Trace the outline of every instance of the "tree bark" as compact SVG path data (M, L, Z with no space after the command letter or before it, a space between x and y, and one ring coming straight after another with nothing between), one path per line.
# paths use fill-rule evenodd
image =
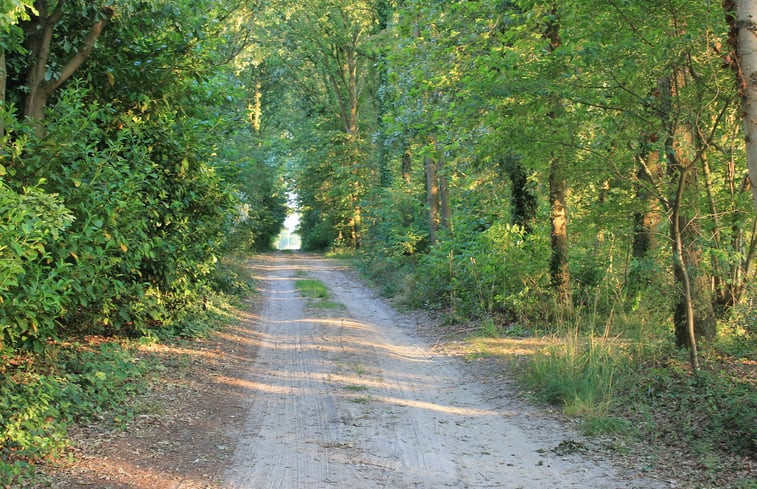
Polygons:
M508 157L499 162L510 181L511 190L510 194L511 222L514 224L522 227L525 233L530 234L533 230L533 225L536 218L537 198L528 186L527 176L519 159L512 157Z
M730 58L730 64L736 74L742 106L744 136L746 144L747 165L755 207L757 210L757 0L724 0L723 4L730 29L729 41L733 52Z
M687 346L689 350L691 367L696 372L699 368L698 349L697 347L694 298L691 280L686 262L683 241L681 210L688 178L686 174L692 170L691 165L687 168L681 166L671 220L671 233L673 242L674 274L678 282L682 285L681 298L677 305L675 313L675 325L676 341L679 347Z
M438 174L439 184L439 193L440 215L440 228L447 230L451 228L452 213L450 200L448 179L440 167Z
M260 135L262 119L262 85L260 81L256 79L254 87L255 87L252 103L250 107L250 119L252 131L254 135L258 136Z
M387 63L386 55L383 49L380 49L377 57L376 68L377 73L376 76L378 87L375 98L376 104L377 139L376 138L379 179L380 188L387 188L391 186L392 178L392 174L389 167L388 156L386 145L386 126L384 122L384 117L387 113L387 109L385 101L385 90L388 84ZM389 24L389 20L392 13L392 7L389 0L379 0L376 5L377 21L377 32L381 33L387 29Z
M716 323L708 278L702 269L702 251L697 241L700 234L699 219L697 215L698 199L697 178L698 170L695 136L693 127L688 122L672 120L667 114L665 118L669 129L666 151L669 164L668 173L671 179L671 191L668 201L670 216L669 224L673 256L673 269L678 291L674 313L674 325L677 346L686 347L692 350L696 349L696 338L712 339L716 332ZM669 97L677 96L686 83L685 74L677 68L668 85L670 91L664 96Z
M401 169L400 167L402 177L406 184L410 184L412 179L412 157L410 151L404 151L401 157Z
M550 167L549 180L549 195L551 214L551 249L550 272L552 283L562 304L570 304L571 291L570 284L570 275L568 259L568 249L569 251L567 224L567 185L563 174L562 163L559 157L553 156Z
M570 305L571 293L568 257L567 194L567 181L565 177L564 158L557 151L553 151L550 158L549 179L549 197L551 224L551 248L550 273L553 286L557 292L561 304ZM550 18L547 24L545 36L549 43L549 51L554 53L561 45L559 17L556 2L552 6ZM555 96L552 110L548 117L553 120L558 120L563 111L562 100Z
M64 0L59 1L52 13L48 14L46 0L36 0L35 5L38 14L31 26L33 30L28 40L28 47L31 55L32 63L27 76L27 85L28 93L25 103L24 114L32 120L38 123L43 120L48 98L78 70L91 53L106 24L113 14L112 9L103 9L100 18L93 23L82 45L74 56L67 61L56 78L47 79L46 75L51 51L51 45L56 24L62 19Z
M628 287L631 292L636 292L651 284L653 274L650 265L650 255L657 245L657 230L660 220L660 209L657 195L653 188L660 177L660 152L656 150L649 151L645 150L636 156L638 164L637 178L639 182L636 186L636 199L643 208L634 214L634 231L632 245L632 256L634 263L629 274Z
M432 157L427 157L425 162L426 174L427 199L429 226L429 243L433 246L437 240L437 233L439 226L440 219L439 206L439 192L437 174L437 163Z

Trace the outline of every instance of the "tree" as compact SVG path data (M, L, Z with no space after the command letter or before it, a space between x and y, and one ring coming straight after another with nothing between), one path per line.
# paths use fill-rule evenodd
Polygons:
M743 123L743 128L746 145L747 164L755 207L757 209L757 19L757 3L753 0L723 0L727 22L730 28L729 41L732 51L726 58L736 75L742 105Z
M311 243L307 236L311 232L339 240L341 245L359 247L363 230L363 200L369 187L379 180L378 172L369 163L376 160L368 156L372 145L369 139L377 120L374 102L371 95L376 93L372 77L374 60L371 39L378 22L374 4L370 2L346 2L339 0L319 0L305 4L298 2L283 2L284 22L279 20L282 4L268 12L274 19L265 41L292 90L278 98L290 107L287 113L298 118L296 127L289 126L285 131L292 136L290 150L303 165L293 175L304 214L301 227L305 244ZM323 245L333 244L319 238L313 241ZM317 175L323 180L314 182L312 175ZM277 45L287 46L286 52L278 49ZM317 207L312 215L307 214Z
M48 0L35 0L34 5L35 13L26 29L27 39L27 47L30 56L26 82L27 93L24 108L24 114L37 122L41 121L50 96L76 72L90 55L109 20L115 15L112 7L70 6L63 0L57 1L51 9ZM73 11L86 13L85 22L89 20L89 26L82 39L81 33L74 30L72 38L57 39L59 46L53 46L57 26L66 14L71 15ZM66 54L71 53L66 61L52 57L54 51L62 52Z
M33 4L32 0L12 0L14 1L4 2L0 11L0 106L5 110L7 86L8 82L8 73L7 58L8 52L16 52L22 49L22 42L23 34L21 29L17 25L19 21L28 21L30 18L30 12L33 11ZM0 119L0 139L4 134L5 130L4 121Z

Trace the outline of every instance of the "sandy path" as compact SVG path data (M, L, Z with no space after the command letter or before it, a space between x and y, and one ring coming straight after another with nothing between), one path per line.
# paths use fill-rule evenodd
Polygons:
M657 486L648 480L626 479L610 466L573 455L559 457L550 449L577 436L519 401L500 396L491 401L491 389L467 377L457 360L435 352L425 340L414 334L416 326L411 318L399 314L329 260L306 256L281 254L262 257L253 264L264 294L257 358L244 380L252 396L233 459L225 474L225 486L236 489L337 487L342 488L513 488L560 487L624 488ZM346 307L328 310L309 308L295 290L295 281L303 276L317 278L329 287L333 299Z

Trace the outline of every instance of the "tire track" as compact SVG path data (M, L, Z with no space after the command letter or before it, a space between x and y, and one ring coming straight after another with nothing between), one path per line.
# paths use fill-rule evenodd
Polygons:
M225 474L225 485L231 489L348 487L354 489L381 488L480 488L581 487L610 488L663 487L653 481L621 477L612 466L583 459L579 455L559 456L550 451L562 441L577 435L538 414L537 410L517 402L499 398L495 407L486 386L466 378L453 359L436 353L414 333L416 325L408 316L399 314L328 260L300 255L263 255L256 263L265 302L257 357L251 372L247 373L252 400L233 460ZM298 272L320 279L345 308L325 311L306 308L294 287Z

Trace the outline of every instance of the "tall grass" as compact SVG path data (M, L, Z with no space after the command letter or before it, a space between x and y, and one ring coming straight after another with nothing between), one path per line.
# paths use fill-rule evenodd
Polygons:
M638 393L640 374L646 366L656 364L669 342L656 324L665 324L653 314L637 314L630 316L620 307L598 308L595 303L584 307L579 307L552 317L555 322L551 329L549 345L536 353L520 370L521 381L541 400L561 407L566 415L581 417L585 431L591 434L626 431L631 423L616 417L619 407L628 403L630 392Z
M556 343L534 356L531 363L523 372L523 379L541 398L549 403L562 406L567 414L595 417L605 415L612 404L615 390L617 377L628 370L630 361L627 353L617 342L605 337L590 336L585 338L577 330L558 339Z

